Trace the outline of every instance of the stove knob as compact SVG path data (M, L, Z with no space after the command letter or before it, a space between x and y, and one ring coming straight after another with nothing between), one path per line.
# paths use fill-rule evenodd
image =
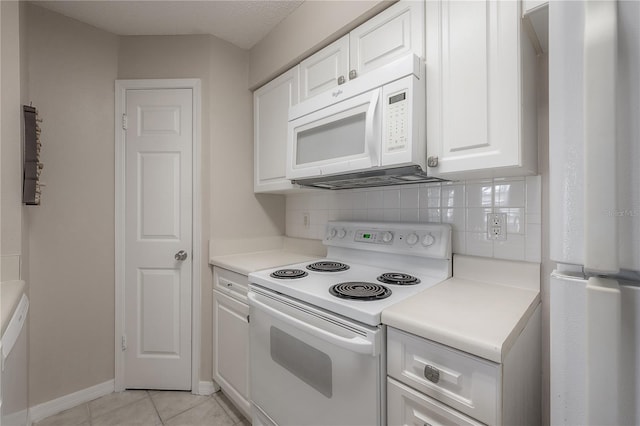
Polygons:
M392 241L393 239L393 235L392 233L387 231L388 232L384 232L382 236L382 240L384 243L388 243Z
M435 238L430 234L426 234L423 239L422 241L422 245L426 247L433 245L435 242Z
M329 236L328 234L329 239L331 239L335 237L337 232L335 228L331 228L329 232Z
M345 229L339 229L337 232L337 237L341 239L345 237L346 236L346 232Z
M415 233L412 233L407 236L406 241L408 245L412 246L416 244L418 242L419 238Z

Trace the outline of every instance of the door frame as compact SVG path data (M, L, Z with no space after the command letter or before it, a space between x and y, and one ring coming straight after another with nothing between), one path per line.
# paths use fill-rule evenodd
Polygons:
M123 128L123 115L126 110L126 91L130 89L192 89L193 99L192 135L193 139L192 154L192 257L191 352L191 393L199 394L201 346L201 248L201 175L200 171L201 147L201 79L141 79L139 80L115 80L115 87L115 341L115 374L114 387L116 392L125 390L125 360L122 340L125 333L125 272L124 268L125 262L124 250L125 246L125 167L126 163L125 150L125 132Z

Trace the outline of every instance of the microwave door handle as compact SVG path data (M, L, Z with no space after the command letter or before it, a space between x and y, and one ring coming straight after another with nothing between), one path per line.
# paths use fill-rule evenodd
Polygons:
M377 116L380 113L379 108L380 89L375 89L372 94L371 101L366 114L365 127L365 137L368 148L369 154L371 160L372 166L380 166L378 151L379 147L378 141L380 128L376 129L376 123L380 122Z
M272 316L278 319L296 327L300 330L333 344L353 352L375 356L374 348L374 343L360 336L356 336L352 338L346 338L322 329L282 312L258 300L254 294L250 292L248 296L250 304L268 313Z

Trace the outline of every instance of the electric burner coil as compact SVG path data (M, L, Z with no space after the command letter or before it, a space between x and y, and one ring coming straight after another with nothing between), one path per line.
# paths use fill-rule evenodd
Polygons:
M349 270L350 266L340 262L328 261L320 261L308 265L305 267L309 270L317 272L337 272Z
M299 269L281 269L273 272L269 275L273 278L280 279L296 279L304 277L308 275L306 271Z
M377 283L361 282L344 282L331 286L329 291L332 295L340 298L354 300L365 300L369 301L374 300L380 300L388 297L391 295L392 291L386 287Z
M388 272L389 273L384 273L376 279L381 282L386 284L403 285L413 285L421 283L419 278L404 273Z

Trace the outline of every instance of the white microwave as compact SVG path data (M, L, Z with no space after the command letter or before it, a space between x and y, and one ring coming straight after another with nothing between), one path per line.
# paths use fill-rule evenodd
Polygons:
M330 189L341 189L371 186L379 186L439 180L428 176L426 172L425 102L425 86L421 61L414 55L408 55L391 63L327 92L323 93L292 107L289 113L286 177L297 184Z

